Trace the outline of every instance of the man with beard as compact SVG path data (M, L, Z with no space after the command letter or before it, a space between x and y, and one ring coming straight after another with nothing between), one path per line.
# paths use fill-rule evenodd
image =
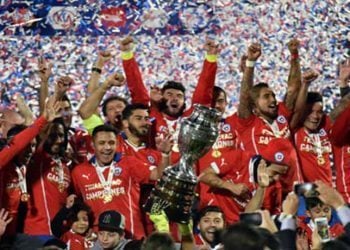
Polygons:
M136 189L135 184L147 183L156 180L161 176L163 169L158 166L158 168L153 164L148 163L128 154L122 154L115 150L120 147L117 132L114 128L108 125L100 125L95 128L92 135L95 151L95 156L89 161L78 166L73 170L72 175L73 183L77 194L82 196L86 204L90 206L96 218L106 210L118 210L126 219L126 229L129 237L142 238L145 234L142 224L140 207L138 203L139 195L135 195ZM138 128L139 125L133 124L140 133L144 133L144 128ZM140 118L136 112L136 119ZM141 127L144 126L141 121Z
M199 250L208 250L215 249L216 244L219 244L218 240L220 231L224 229L226 224L225 220L225 216L223 212L220 207L216 206L207 206L199 211L199 221L197 226L199 233L194 235L196 244Z
M180 122L182 118L191 114L192 110L190 109L185 112L185 88L182 83L172 81L168 81L161 89L162 98L160 102L157 106L152 105L150 111L150 116L154 118L154 125L156 135L171 134L174 140L172 151L171 163L176 163L179 159L179 149L177 140L180 127ZM122 53L123 65L127 80L128 86L133 102L142 103L148 105L151 103L150 96L143 82L142 77L133 53L133 40L130 36L121 41L120 46ZM197 85L192 98L192 104L196 103L209 106L212 98L212 92L207 90L214 88L215 77L217 66L216 61L218 50L218 46L212 41L207 41L205 48L207 52L206 59Z
M70 185L70 175L69 166L70 162L66 160L67 133L64 126L62 119L57 118L48 127L47 133L44 137L42 144L35 153L33 157L33 162L28 169L28 182L30 198L28 202L28 209L24 224L24 233L31 235L51 235L50 222L65 203L68 193L68 189Z
M298 54L299 41L293 38L287 45L291 54L290 60L291 65L286 96L284 102L277 103L275 94L271 88L265 83L259 83L253 86L254 78L254 68L256 60L261 56L261 46L258 44L252 44L248 49L246 65L244 69L238 109L239 125L237 128L241 137L245 150L255 154L260 154L264 157L261 153L264 149L269 148L269 143L272 139L279 138L284 140L283 144L287 144L293 147L289 124L297 95L301 84L301 73ZM285 195L291 191L295 181L301 181L302 179L298 165L297 159L289 166L287 173L281 176L280 182L277 182L267 189L265 202L263 207L269 210L272 214L279 213L282 204L282 200L274 199L271 197L283 197L277 193ZM281 157L277 153L279 149L276 148L276 158Z
M158 166L159 169L163 169L169 165L169 158L172 145L172 141L170 136L163 138L156 138L156 146L157 150L149 147L146 142L147 136L148 136L151 123L149 119L149 114L148 107L142 104L135 104L127 105L122 114L123 130L118 136L118 146L117 151L125 155L134 156L142 161L152 165ZM135 201L139 199L139 203L135 204L141 206L145 203L155 183L145 183L141 185L141 193L140 190L140 186L137 184L132 187L133 197L135 197ZM142 218L147 234L151 233L154 229L153 225L145 212L142 212Z

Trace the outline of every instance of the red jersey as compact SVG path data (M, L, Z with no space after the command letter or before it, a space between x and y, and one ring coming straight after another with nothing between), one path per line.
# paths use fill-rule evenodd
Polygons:
M88 240L87 241L85 237L72 231L73 230L69 230L61 236L61 240L65 242L67 245L67 249L70 250L82 250L89 249L93 247L94 242Z
M350 104L337 118L333 124L329 136L333 145L334 161L336 172L336 186L337 190L341 193L344 199L348 203L350 203Z
M100 214L107 210L116 210L125 216L126 220L126 230L132 234L136 239L145 236L141 219L141 212L138 203L138 197L134 197L131 192L132 186L138 183L144 183L148 182L151 171L155 167L141 161L134 157L128 156L122 157L117 153L115 159L109 167L105 167L99 170L93 164L94 158L91 159L90 162L86 162L75 167L72 173L73 184L77 194L82 196L86 204L90 206L96 219L95 222L97 225L97 220ZM110 199L106 199L105 190L97 171L102 171L104 178L107 179L111 171L112 175L112 179L110 183L111 196Z
M187 110L182 116L176 119L175 118L167 117L159 111L157 107L152 106L150 112L150 116L155 118L153 124L156 136L166 133L172 134L174 139L174 145L171 156L171 164L176 163L180 158L178 146L177 142L181 118L188 116L192 113L192 109ZM137 64L134 58L127 60L123 60L123 65L128 85L133 103L142 103L148 105L150 102L149 94L143 82L142 77ZM217 64L205 60L202 71L199 77L199 80L192 97L192 104L196 103L208 106L210 106L212 97L212 91L207 91L213 89L215 81L215 77L217 68Z
M291 115L284 103L278 103L278 115L272 124L269 123L262 118L252 114L248 119L239 119L239 125L237 129L241 138L244 149L254 154L260 154L265 160L267 157L266 152L276 150L277 153L279 148L272 148L268 145L272 139L279 138L285 142L281 144L292 144L291 133L289 127L289 122ZM278 182L267 188L265 195L264 203L263 207L269 209L271 213L279 213L282 203L282 190L284 194L292 191L294 182L302 182L302 177L300 171L295 149L294 148L292 154L295 155L292 162L288 166L289 168L287 173L282 176Z
M241 150L232 150L230 151L225 151L221 158L216 158L210 163L209 167L211 167L222 180L231 182L236 183L243 183L252 191L254 190L254 186L250 181L249 164L251 159L251 155ZM230 191L209 187L207 192L210 192L209 196L213 199L206 204L203 204L203 206L208 205L215 205L220 207L223 211L225 215L226 221L230 224L239 221L239 213L244 211L244 209L248 201L243 201L235 198Z
M5 166L19 153L37 136L43 127L47 124L47 120L42 116L41 116L30 126L19 133L19 134L15 135L8 145L3 148L0 152L0 169L1 169Z
M13 234L16 232L17 216L18 208L20 201L21 194L21 190L19 186L18 175L16 171L16 167L12 161L14 157L27 147L30 142L35 138L43 127L47 124L47 120L41 116L30 126L15 136L10 142L10 144L0 151L0 207L5 207L13 219L11 223L7 226L6 233L9 234ZM25 167L21 170L23 174L24 179L26 175L24 172Z
M220 158L223 152L226 152L235 149L239 148L238 134L235 128L236 128L237 124L236 115L234 115L223 119L222 118L219 124L219 135L211 150L207 154L200 158L197 164L197 175L199 176L205 169L209 167L211 162L215 161L216 158ZM208 190L208 185L200 182L198 186L197 185L200 198L200 208L210 204L210 200L212 199L211 194Z
M294 136L294 140L299 158L300 162L301 171L305 182L313 182L317 180L321 180L331 186L332 186L332 176L331 163L332 147L330 141L328 137L328 131L330 130L325 127L321 128L318 132L314 133L309 133L303 126L296 131Z
M31 196L28 205L28 209L24 225L24 233L31 235L51 235L51 221L57 213L65 204L71 180L69 169L65 162L55 159L50 155L41 149L39 149L33 157L33 164L28 167L28 172L27 177L29 192Z

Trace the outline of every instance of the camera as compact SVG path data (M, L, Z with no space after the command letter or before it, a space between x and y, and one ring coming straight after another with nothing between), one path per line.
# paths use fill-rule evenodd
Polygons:
M254 225L258 226L261 225L262 221L262 217L260 213L256 213L257 212L253 213L241 213L240 216L240 221L247 224Z
M313 183L305 183L301 184L297 184L294 186L294 190L295 194L299 196L310 197L316 197L320 194L316 191L317 186Z

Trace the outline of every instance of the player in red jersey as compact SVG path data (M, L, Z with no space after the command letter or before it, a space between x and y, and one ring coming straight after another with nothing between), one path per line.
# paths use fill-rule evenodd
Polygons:
M64 204L68 195L68 190L71 181L69 167L70 162L65 158L65 154L67 142L67 133L62 119L55 119L48 127L47 137L43 141L33 156L33 162L28 168L27 179L30 198L28 202L28 207L26 217L24 223L24 233L31 235L51 235L50 221Z
M172 155L171 162L174 163L178 161L179 157L179 150L177 142L177 139L180 127L180 122L182 118L188 116L192 110L185 111L185 88L182 83L172 81L168 81L161 89L162 98L157 105L151 105L150 116L155 118L154 123L156 135L167 134L172 134L174 139L174 145L172 149ZM142 103L147 105L151 104L150 96L143 82L142 77L132 51L133 39L129 37L123 40L120 45L122 52L123 65L127 80L128 87L130 91L133 102ZM216 60L218 50L218 46L212 41L208 41L205 47L207 54L200 77L192 98L192 104L197 103L209 106L212 98L212 91L207 91L212 89L214 85L216 70L217 69Z
M289 124L297 95L300 87L301 78L300 67L298 57L298 49L299 43L295 38L288 43L288 47L291 54L291 65L289 78L287 92L284 102L278 103L274 93L267 83L259 83L253 87L255 61L261 56L261 46L258 44L252 44L248 49L246 65L243 76L242 84L240 92L240 100L238 110L239 121L240 125L237 127L243 143L244 149L255 154L260 154L264 157L262 151L269 147L270 141L275 138L280 138L284 140L283 144L292 145L292 141ZM294 182L302 180L298 165L297 159L295 158L285 175L281 176L280 183L278 182L268 188L264 205L264 207L269 209L273 213L278 213L282 203L276 204L277 201L267 197L274 197L276 192L281 192L281 184L284 196L291 191ZM278 152L278 148L275 148L276 152Z
M87 132L82 130L78 128L73 128L72 125L73 112L71 102L68 96L67 91L71 88L74 83L73 79L67 76L65 76L58 79L55 85L55 89L54 93L56 101L60 101L61 109L61 115L68 133L67 157L69 157L75 165L88 159L93 152L91 143L91 139ZM40 112L44 107L43 105L48 95L49 90L48 86L48 82L52 72L51 73L52 64L47 63L45 59L41 57L38 62L39 72L39 76L41 80L40 91Z
M350 159L350 94L349 90L346 92L342 91L347 88L350 89L349 85L350 75L350 60L346 60L343 64L340 65L339 76L339 83L341 90L342 98L338 106L345 107L343 111L334 119L334 117L330 117L334 120L331 131L330 136L333 146L334 158L334 162L336 170L336 185L337 189L342 195L344 199L347 203L350 203L350 177L349 173Z
M6 207L10 215L13 219L9 225L6 234L9 235L13 235L16 233L18 209L21 202L25 203L28 202L29 198L28 188L26 180L26 172L33 154L36 149L37 142L35 138L48 122L51 122L55 117L59 109L59 105L56 105L56 111L53 107L49 102L42 117L38 118L29 128L23 125L16 125L8 131L8 145L0 153L0 162L6 164L0 171L1 184L0 188L1 206Z
M269 178L273 179L277 175L285 173L287 167L277 164L271 164L267 167L266 161L259 156L253 156L247 152L240 150L232 150L224 152L222 157L212 162L208 168L200 175L199 180L207 184L210 188L208 191L212 193L211 205L219 206L224 212L227 223L231 224L239 220L239 213L245 211L252 211L260 208L265 194L265 188L269 186L270 182ZM282 153L285 157L280 163L284 164L290 160L289 156L287 155L288 151ZM255 187L255 182L259 186ZM255 192L253 197L254 190Z
M157 167L143 162L132 156L123 156L119 153L116 153L117 143L116 131L111 127L107 125L100 125L94 129L93 136L93 141L95 149L95 156L89 161L78 166L73 170L72 175L73 183L77 194L82 196L84 200L91 208L97 218L104 210L117 210L126 217L126 229L132 237L139 238L143 237L145 234L142 226L140 208L136 199L138 197L133 197L131 192L132 186L138 183L146 183L152 180L156 180L161 176L163 169Z

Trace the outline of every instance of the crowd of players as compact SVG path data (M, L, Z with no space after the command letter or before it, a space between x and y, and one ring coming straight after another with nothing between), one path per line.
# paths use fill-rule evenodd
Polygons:
M40 117L36 119L21 98L17 98L18 111L3 109L0 113L1 150L0 155L0 231L2 248L36 249L55 246L60 249L158 249L157 244L164 245L162 249L173 249L175 241L184 249L286 249L323 249L328 243L346 247L347 236L334 240L347 232L347 224L350 220L350 211L347 205L350 201L350 61L340 63L338 79L342 98L330 114L324 114L321 94L307 90L319 73L310 69L302 74L299 59L299 42L295 38L287 44L290 54L290 68L284 101L278 102L268 83L254 83L254 67L261 54L260 44L251 44L241 60L242 81L240 87L240 101L236 114L224 116L227 103L225 90L214 85L220 47L211 40L206 43L204 64L191 100L191 108L185 105L186 88L184 83L169 81L161 88L152 87L149 91L144 83L133 50L133 39L127 36L120 44L124 73L111 74L100 84L104 64L112 58L112 51L101 52L91 71L86 97L78 111L85 129L72 127L72 109L67 91L74 82L69 76L61 77L56 80L54 93L50 94L48 86L52 65L43 58L38 59L38 74L41 82L39 94ZM218 110L223 115L218 123L219 137L208 153L193 166L198 177L197 196L193 209L193 225L168 222L165 211L155 213L141 209L165 167L176 164L180 159L178 138L181 121L191 114L194 104L204 105ZM116 94L104 99L105 95L110 90L116 91L127 83L132 100L126 100ZM295 184L314 183L312 194L293 192ZM239 220L242 213L259 215L258 227ZM319 235L315 221L320 217L327 219L327 237ZM300 213L299 199L306 210Z

